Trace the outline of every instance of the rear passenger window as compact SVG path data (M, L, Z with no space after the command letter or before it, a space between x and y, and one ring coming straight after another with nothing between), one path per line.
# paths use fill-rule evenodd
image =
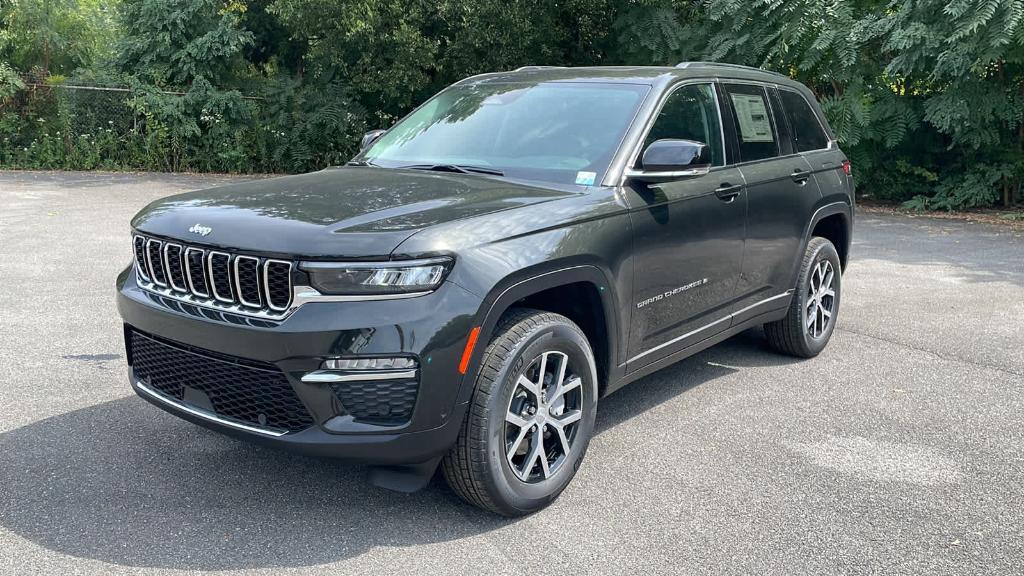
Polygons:
M656 140L663 139L685 139L707 144L713 166L722 166L725 162L721 126L713 88L710 84L685 85L671 93L650 130L644 144L644 149Z
M793 134L796 147L799 152L804 152L826 148L828 144L828 138L819 120L804 97L797 93L782 89L779 93Z
M731 108L738 142L741 162L752 161L779 156L779 147L773 120L766 93L760 86L746 85L725 85L727 100Z

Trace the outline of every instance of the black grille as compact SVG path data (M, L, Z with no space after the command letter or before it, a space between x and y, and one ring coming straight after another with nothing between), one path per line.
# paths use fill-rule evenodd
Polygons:
M175 290L181 292L188 292L187 283L185 277L181 258L182 254L182 246L173 244L167 244L164 249L165 251L167 270L166 271L169 281L170 286Z
M212 291L214 296L220 299L228 301L234 301L230 275L230 255L222 253L210 253L210 279Z
M281 371L272 365L235 358L154 339L132 330L130 334L130 358L135 375L148 386L176 400L192 404L201 409L213 412L219 416L255 426L286 431L302 430L313 424L312 418ZM209 406L195 400L208 398Z
M268 303L271 308L277 310L285 310L289 306L292 296L290 292L291 288L290 276L291 270L291 263L280 261L268 261L265 268L266 272L267 291Z
M206 298L210 297L210 291L206 279L206 275L204 267L204 257L205 253L202 249L189 248L186 252L189 279L191 280L191 289L192 293L200 297Z
M190 304L225 310L238 314L271 318L283 317L290 309L292 302L291 262L201 248L135 235L133 239L133 251L140 286L161 295L175 297Z
M148 261L150 265L149 270L152 280L160 286L166 286L166 275L163 267L161 250L162 246L162 242L153 240L148 240L146 247Z
M239 301L244 305L257 308L262 307L262 301L259 286L259 260L255 258L242 256L237 256L235 259L237 286Z
M133 250L136 268L139 273L144 279L149 280L148 267L146 263L146 239L140 236L133 236Z
M385 425L394 425L406 422L411 418L418 391L418 381L373 381L340 383L331 385L332 390L346 413L352 415L354 419L362 422Z

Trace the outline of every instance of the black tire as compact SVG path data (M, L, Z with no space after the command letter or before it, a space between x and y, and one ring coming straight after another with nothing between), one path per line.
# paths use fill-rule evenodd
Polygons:
M765 334L771 347L780 352L798 357L809 358L816 356L826 347L834 330L838 316L841 297L841 266L838 254L832 243L825 238L813 237L807 245L791 304L787 314L783 319L763 325ZM834 273L833 295L831 299L831 316L825 321L808 328L812 319L807 310L814 302L812 292L812 281L816 280L815 274L819 266L826 267L826 261ZM814 314L819 314L817 307Z
M512 309L499 323L484 353L467 415L456 443L442 461L442 470L449 485L461 498L478 507L509 517L520 516L540 510L552 502L570 482L581 464L593 432L597 401L597 376L593 352L583 332L567 318L557 314L527 309ZM569 403L580 418L576 423L565 427L567 437L571 435L568 452L562 451L561 437L556 435L557 444L547 451L548 437L526 432L527 428L506 423L507 414L518 410L525 398L531 398L520 384L520 375L543 382L538 363L542 357L566 365L565 380L578 378L581 382L562 396L562 408L547 404L548 400L537 399L534 410L552 423L555 414L569 416ZM537 438L542 449L532 465L508 446L526 444L529 453ZM548 477L543 477L547 470L541 467L540 457L548 461L549 454L556 456ZM541 421L539 428L544 434L558 431ZM537 479L521 477L530 474L530 470L537 470ZM514 469L516 458L522 459L520 469ZM510 431L519 441L509 439Z

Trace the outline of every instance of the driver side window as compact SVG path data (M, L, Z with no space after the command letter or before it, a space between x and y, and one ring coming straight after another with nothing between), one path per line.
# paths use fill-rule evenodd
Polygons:
M715 92L710 84L700 84L680 87L670 94L646 138L643 149L647 148L654 141L662 139L683 139L701 142L707 145L713 166L721 166L725 164L721 125L715 98Z

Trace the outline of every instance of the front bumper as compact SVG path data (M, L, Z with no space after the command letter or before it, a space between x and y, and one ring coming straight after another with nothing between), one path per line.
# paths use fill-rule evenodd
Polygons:
M193 404L180 397L171 397L148 385L130 365L131 385L142 398L179 417L220 432L259 443L313 455L346 458L377 464L404 464L422 462L444 453L455 442L466 406L455 402L463 379L457 368L481 299L456 285L446 282L436 292L419 298L362 302L322 302L305 304L277 325L255 326L213 319L170 305L136 285L134 272L129 268L118 277L117 305L125 326L129 363L133 364L130 341L133 331L189 348L265 364L278 368L311 416L313 424L301 430L268 433L259 423L219 417L210 407ZM339 410L338 398L327 383L302 381L302 377L318 370L328 357L414 356L418 361L419 386L411 416L407 421L387 424L361 422Z

